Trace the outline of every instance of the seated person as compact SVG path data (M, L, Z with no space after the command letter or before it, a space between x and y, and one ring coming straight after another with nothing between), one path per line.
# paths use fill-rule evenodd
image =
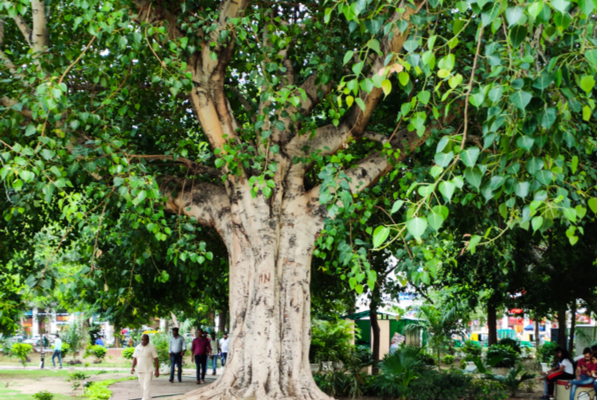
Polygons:
M573 365L571 359L569 352L565 349L558 347L555 351L555 360L557 360L559 364L555 367L546 373L543 373L544 377L544 396L540 399L549 400L552 395L553 397L554 390L554 386L557 380L570 380L575 378Z
M576 380L571 381L566 385L566 389L571 389L570 394L570 400L575 400L575 396L578 385L579 386L592 384L595 380L594 376L596 372L597 365L592 362L592 350L589 348L585 348L583 352L584 357L580 359L577 363L577 367L575 372Z

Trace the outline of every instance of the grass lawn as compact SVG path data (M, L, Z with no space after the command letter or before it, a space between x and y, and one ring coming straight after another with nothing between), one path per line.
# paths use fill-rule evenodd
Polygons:
M121 357L107 356L101 363L97 364L94 363L95 357L89 357L82 360L83 364L74 365L74 367L86 367L86 363L88 364L87 368L91 369L112 368L131 368L131 360L128 360ZM22 365L19 359L15 357L0 356L0 365L18 367ZM26 366L39 366L40 362L40 353L33 353L29 355L31 362L26 363ZM51 353L46 353L45 358L45 368L51 368L52 366ZM70 354L68 357L63 358L63 368L68 368L71 366L67 362L73 359ZM55 361L58 367L58 360ZM81 360L81 357L76 358Z
M53 377L63 379L68 377L71 372L67 369L58 370L58 369L53 370L49 369L45 369L41 370L0 370L0 380L17 379L30 379L39 380L40 378ZM97 375L102 370L87 370L83 371L77 371L82 372L88 375Z

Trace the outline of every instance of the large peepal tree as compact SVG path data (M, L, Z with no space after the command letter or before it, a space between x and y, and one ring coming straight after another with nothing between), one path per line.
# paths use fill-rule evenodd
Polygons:
M403 215L375 232L375 248L392 237L419 242L440 228L454 201L495 201L506 220L493 229L514 227L546 229L556 220L577 226L589 204L595 212L595 167L588 161L596 143L587 121L595 118L595 41L592 18L595 5L591 1L513 4L503 1L315 1L305 2L226 0L77 1L0 1L1 159L0 177L5 187L3 235L40 216L64 222L69 235L88 235L90 264L80 281L100 291L115 291L117 300L132 307L136 294L110 282L111 272L137 279L136 268L157 268L159 280L168 281L155 258L171 263L202 262L212 257L194 237L199 226L215 229L226 247L229 260L230 348L227 368L217 382L188 396L192 398L325 398L312 379L308 359L310 340L310 268L317 238L332 246L321 234L331 216L369 218L364 208L373 194L381 198L377 183L386 179L390 192L382 204ZM351 241L340 262L351 265L350 284L355 288L376 280L364 255L366 243ZM49 286L50 261L28 280L33 285ZM434 273L435 263L425 259L419 277ZM168 243L166 254L157 254L153 241ZM107 263L116 245L123 257Z

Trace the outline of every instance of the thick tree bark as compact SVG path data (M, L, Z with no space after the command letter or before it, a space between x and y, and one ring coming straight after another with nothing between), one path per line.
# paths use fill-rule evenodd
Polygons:
M487 307L488 327L489 332L488 333L488 347L492 345L497 344L497 317L496 312L497 312L495 304L491 301L488 301Z
M569 334L568 349L572 354L573 357L574 355L573 351L574 339L575 327L576 323L576 319L577 303L575 299L571 307L571 318L570 329Z
M535 328L534 332L535 338L534 345L537 350L539 343L539 321L537 317L535 319Z
M558 322L558 343L562 348L566 348L567 343L566 330L566 307L558 310L557 316Z

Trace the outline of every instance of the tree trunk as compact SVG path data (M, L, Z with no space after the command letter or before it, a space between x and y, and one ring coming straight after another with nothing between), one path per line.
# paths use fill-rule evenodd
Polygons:
M310 266L316 237L323 227L322 218L315 218L305 198L300 196L291 199L273 198L267 200L261 195L254 199L249 196L250 189L246 187L235 192L231 202L231 220L216 227L227 246L230 270L229 279L229 320L230 324L228 358L223 374L216 382L209 386L187 394L186 399L230 398L243 399L285 399L322 400L329 399L316 385L312 376L308 357L311 338ZM317 200L313 207L321 208Z
M563 308L558 311L557 320L558 318L558 343L563 349L566 348L567 343L566 330L566 310L567 309Z
M536 316L534 324L535 323L534 337L535 341L534 340L534 345L536 349L537 350L539 343L539 321L537 317Z
M380 328L378 323L377 312L378 301L375 300L376 295L377 294L373 293L373 298L370 303L370 309L369 313L372 332L373 347L372 354L373 365L372 366L372 375L377 375L378 373L379 356L380 350ZM378 292L379 290L377 285L375 285L375 292Z
M227 316L228 312L227 308L223 308L219 313L219 324L218 328L220 333L222 334L222 333L226 332L227 320Z
M497 344L497 322L496 307L494 303L489 300L487 305L488 327L488 347Z
M571 321L569 335L568 350L570 351L572 356L574 356L573 348L574 342L574 335L575 331L576 319L577 304L576 300L575 300L572 305L571 310Z

